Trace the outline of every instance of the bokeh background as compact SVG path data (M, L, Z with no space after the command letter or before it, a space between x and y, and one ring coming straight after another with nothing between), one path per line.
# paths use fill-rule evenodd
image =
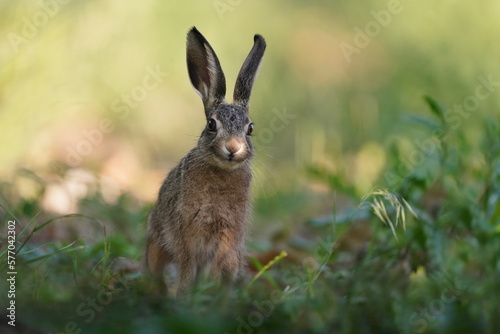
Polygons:
M394 257L409 263L405 278L418 273L417 280L437 267L473 281L481 272L495 278L500 213L498 156L500 80L498 32L500 28L500 1L484 0L469 2L448 0L293 1L252 1L238 0L174 1L148 0L129 2L114 0L0 1L0 190L4 222L16 215L21 228L43 224L29 239L35 246L22 260L35 263L50 256L74 270L63 275L39 265L35 279L24 284L27 292L35 286L38 300L53 303L81 300L72 285L65 287L71 275L108 263L99 259L118 255L141 260L146 216L168 171L194 146L205 124L202 103L190 84L185 63L185 36L193 25L201 31L217 53L225 73L229 102L239 69L252 46L255 32L264 36L268 45L251 98L251 116L255 124L254 196L255 212L249 248L254 254L285 250L298 261L313 248L317 236L329 234L321 229L345 220L365 198L380 189L404 198L419 217L420 225L408 218L408 251ZM393 239L391 231L383 243L372 242L371 222L346 233L348 261L356 262L358 252L373 244L403 249L385 241ZM323 309L311 315L311 329L324 330L328 321L314 322L326 314ZM471 314L494 314L492 302L471 308ZM352 319L374 313L382 296L376 295L368 314L351 312ZM488 296L494 283L477 286L476 296ZM409 314L432 297L401 311ZM360 215L365 224L371 216L367 209ZM472 262L473 253L491 254ZM65 248L77 239L79 248ZM84 257L76 267L77 253ZM491 271L480 271L487 262ZM372 276L366 276L366 282L375 282ZM115 253L109 255L108 241ZM456 318L468 319L457 311ZM372 291L386 291L378 285ZM95 266L81 265L95 261ZM85 216L64 216L77 213Z
M185 36L191 26L196 25L212 44L219 56L227 78L229 101L236 75L252 44L252 34L261 33L269 44L252 99L252 114L257 130L268 128L276 112L292 115L272 136L262 134L257 141L257 196L282 189L300 189L309 183L303 180L305 167L316 163L342 174L360 195L376 184L387 161L387 148L395 142L409 151L412 139L429 135L403 117L403 112L428 113L422 97L430 94L448 109L474 92L479 76L499 78L496 36L500 6L495 2L465 3L453 1L400 1L397 10L367 43L356 44L357 33L376 21L373 12L388 11L390 2L378 1L352 2L291 2L203 1L191 2L147 0L137 4L124 4L119 1L69 1L65 3L47 0L39 2L26 1L2 2L0 11L2 42L0 46L1 68L0 134L2 145L0 174L8 179L17 168L53 172L68 164L107 178L116 191L130 190L145 201L152 201L163 176L194 144L204 125L201 102L190 86L185 65ZM476 124L487 116L495 116L500 94L494 93L462 124L468 135L477 136ZM162 72L161 82L154 89L139 91L149 68ZM139 100L132 98L126 115L112 106L124 106L124 95L132 95L134 89ZM100 136L94 133L104 118L110 121L113 130ZM342 50L342 44L363 45L349 55ZM84 144L86 131L95 135L95 145ZM68 158L69 151L79 149L85 153L74 159Z

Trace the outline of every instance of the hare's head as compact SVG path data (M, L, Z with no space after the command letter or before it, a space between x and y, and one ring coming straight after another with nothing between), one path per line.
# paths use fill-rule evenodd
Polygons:
M239 167L253 155L253 148L250 138L253 128L248 111L251 92L266 46L264 39L259 35L254 35L254 45L242 66L237 78L233 98L233 104L225 103L226 84L224 75L217 56L208 42L194 26L187 35L187 65L191 82L203 101L207 124L200 137L198 145L204 152L203 159L208 163L224 169L233 169Z

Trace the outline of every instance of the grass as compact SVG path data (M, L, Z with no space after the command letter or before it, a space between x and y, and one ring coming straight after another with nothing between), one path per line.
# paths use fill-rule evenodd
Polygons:
M405 151L397 143L390 148L391 155L379 183L380 187L363 196L358 196L338 173L320 165L308 166L308 177L329 187L331 196L349 198L354 205L337 208L327 217L311 216L289 235L260 244L254 241L250 260L256 268L246 284L234 290L229 301L224 301L217 288L208 281L200 285L188 301L165 298L151 289L148 277L139 273L120 275L113 271L113 259L123 256L138 261L142 258L144 223L150 204L139 203L132 194L124 194L112 205L105 203L98 187L79 202L80 214L52 217L41 209L40 196L47 185L31 172L21 176L38 180L41 189L34 197L10 196L18 191L14 183L4 183L2 187L2 222L14 218L18 224L16 247L16 301L18 326L29 328L29 332L56 333L385 333L495 333L500 326L500 280L500 126L491 120L484 123L482 138L472 141L462 131L448 128L442 107L430 97L425 97L432 114L428 117L408 118L428 129L422 142L430 138L435 146L423 150L417 145ZM274 205L290 203L285 211L291 212L301 194L277 194L267 200ZM68 241L46 241L41 234L57 224L54 229L69 228ZM401 169L402 156L423 155L419 162ZM6 242L2 240L0 271L7 273ZM257 217L271 216L270 208L257 204ZM89 227L94 239L90 240L79 232L81 227ZM7 299L1 298L2 311L7 307Z

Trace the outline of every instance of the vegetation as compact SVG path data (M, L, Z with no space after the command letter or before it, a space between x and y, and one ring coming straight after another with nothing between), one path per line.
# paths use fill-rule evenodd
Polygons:
M45 25L27 26L43 8L25 1L0 5L1 31L7 38L0 47L0 108L2 149L0 175L0 270L2 278L15 269L16 330L21 333L493 333L500 327L500 134L496 36L498 3L481 0L481 15L476 14L479 5L403 1L398 8L373 0L362 4L317 2L313 5L280 1L263 4L216 1L193 5L149 0L127 9L121 3L89 1L54 5ZM203 280L189 298L179 300L159 295L139 266L143 258L145 222L163 176L192 145L203 124L200 102L190 88L184 61L185 34L194 23L218 51L230 87L257 31L267 39L268 48L252 99L251 113L255 123L254 216L249 243L249 278L226 295L209 280ZM7 330L9 300L10 283L0 285L0 330ZM362 45L356 43L371 21L379 22L380 31ZM9 244L15 244L15 267L9 268ZM9 221L16 221L15 242L9 243ZM347 57L340 45L346 43L358 49ZM385 25L376 20L386 13L391 13ZM145 91L144 99L127 100Z

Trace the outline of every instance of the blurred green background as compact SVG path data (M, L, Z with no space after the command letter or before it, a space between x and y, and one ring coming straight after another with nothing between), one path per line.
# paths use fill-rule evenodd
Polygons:
M215 48L227 77L229 101L237 72L252 45L252 35L259 32L267 39L268 47L253 95L251 113L256 125L257 141L258 192L304 185L300 177L305 166L318 163L343 174L360 195L374 186L386 162L386 150L395 141L409 151L412 139L427 135L421 128L405 121L402 112L426 113L422 95L429 94L442 102L447 110L475 92L479 76L500 78L497 64L499 47L494 32L500 28L500 5L494 1L467 2L447 1L400 1L397 10L379 30L365 45L347 58L342 50L342 42L354 46L357 33L376 21L373 12L388 11L390 1L341 2L295 2L203 1L191 2L147 0L136 4L125 4L119 1L69 1L65 4L47 0L39 2L28 1L2 2L0 10L2 42L0 46L0 139L2 143L0 173L5 179L16 167L52 171L62 164L91 170L99 175L106 175L119 190L131 190L145 200L153 200L162 177L194 144L204 125L201 102L190 86L185 65L185 36L191 26L196 25ZM469 136L477 136L476 124L486 116L496 115L500 94L494 91L462 125ZM270 136L259 136L258 130L268 128L276 112L291 115L288 123ZM102 119L111 121L112 131L95 137L95 143L88 150L85 134L97 130ZM150 69L158 69L164 74L155 89L139 91ZM126 115L112 108L123 104L124 95L131 95L135 90L137 99L132 99ZM84 153L72 161L68 152L80 148ZM295 182L288 182L291 175Z
M1 270L6 272L5 222L17 217L18 300L20 319L30 328L59 332L71 318L89 333L156 332L161 328L181 333L237 331L237 317L246 317L258 301L277 291L280 300L260 328L269 332L399 333L404 332L469 333L495 333L499 321L500 227L500 75L499 60L500 1L484 0L473 2L416 0L320 1L273 1L215 0L190 2L149 0L139 2L56 0L28 1L0 1L0 138ZM255 284L240 290L230 310L206 288L199 288L191 306L158 297L145 286L141 274L117 282L112 260L118 256L142 260L146 216L167 173L195 144L205 124L202 103L190 85L185 62L185 34L195 25L215 49L225 74L230 102L237 73L253 44L253 34L262 34L268 43L263 64L252 93L250 114L255 124L254 195L254 221L248 246ZM78 304L100 291L112 294L114 301L89 324L76 311ZM445 277L450 277L455 298L422 322L423 312L442 299ZM274 258L276 262L261 276L255 273ZM318 255L318 243L322 245L326 258Z

